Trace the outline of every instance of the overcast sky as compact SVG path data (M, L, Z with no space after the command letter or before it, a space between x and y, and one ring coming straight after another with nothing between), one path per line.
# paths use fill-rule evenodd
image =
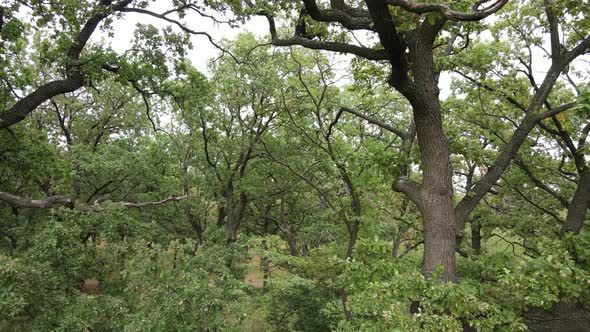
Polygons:
M260 37L264 37L269 34L268 21L263 17L254 17L238 29L233 29L226 24L215 24L211 19L199 17L197 13L189 13L182 22L186 23L191 30L206 32L212 36L215 42L219 44L222 39L233 39L241 32L249 31ZM151 24L155 26L160 27L171 25L178 31L175 26L164 21L147 15L132 13L126 13L123 19L114 22L113 26L115 33L115 39L104 39L117 51L122 52L129 49L136 24ZM205 36L191 35L193 49L189 51L189 57L196 68L204 73L207 73L207 64L208 60L219 55L219 50L214 47ZM148 8L157 13L163 12L170 8L169 1L158 0ZM98 39L107 37L103 34L96 37Z
M245 24L236 29L232 29L226 24L216 24L210 19L201 17L194 13L189 13L182 22L186 23L191 30L206 32L211 35L216 42L220 43L222 39L234 39L240 32L249 31L260 37L265 37L269 35L268 22L264 17L255 16ZM116 50L122 52L130 48L133 33L137 23L152 24L158 27L162 27L170 24L160 19L146 15L133 13L126 13L123 18L114 22L113 26L115 33L115 38L109 38L104 34L98 34L93 37L94 42L103 39ZM190 36L194 47L189 53L189 57L196 68L202 72L208 74L207 61L219 55L219 50L212 45L205 36L194 36ZM534 54L535 60L535 75L538 81L542 80L550 63L540 50ZM441 97L445 98L451 93L450 88L451 79L449 74L443 73L440 79ZM148 8L152 11L160 13L170 9L170 1L164 0L158 0ZM344 71L348 64L348 60L352 57L337 57L339 63L337 67ZM493 16L486 20L494 20ZM491 37L488 32L487 38ZM340 84L346 82L341 80Z

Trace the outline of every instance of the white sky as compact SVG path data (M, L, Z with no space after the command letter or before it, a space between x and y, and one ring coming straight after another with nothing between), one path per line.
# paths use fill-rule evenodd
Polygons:
M226 24L215 24L211 19L199 17L197 13L189 13L181 22L186 24L192 30L205 32L212 36L216 43L219 45L222 39L234 39L239 33L247 31L253 33L259 37L263 37L269 34L269 29L267 20L263 17L254 17L244 25L237 29L233 29ZM169 25L173 26L176 31L181 31L176 26L157 18L142 14L132 13L125 13L124 18L114 22L113 26L115 33L115 39L105 39L116 51L121 52L126 50L130 47L133 34L137 23L146 24L151 24L157 27L161 27ZM195 67L203 73L208 74L207 63L210 59L218 56L221 52L211 44L206 36L192 35L191 40L193 45L193 49L189 51L189 57ZM170 8L168 1L158 0L147 9L160 13ZM106 37L103 33L102 35L97 35L95 40Z
M207 18L203 18L191 12L181 21L193 30L207 32L219 44L222 39L233 39L241 32L249 31L260 37L265 37L269 35L268 21L263 17L257 16L250 19L246 24L234 29L225 24L217 24ZM130 47L133 34L137 23L150 24L159 27L173 25L160 19L143 14L131 13L125 13L124 17L112 23L115 33L115 38L109 38L104 34L94 34L92 41L103 39L117 51L121 53ZM216 57L221 53L208 40L205 36L199 36L191 35L193 49L189 51L189 58L198 70L208 75L207 62L211 59ZM534 55L535 59L535 74L537 81L541 82L550 64L539 49ZM442 73L439 84L442 100L451 94L450 85L452 76L448 73ZM169 0L156 0L148 9L156 13L160 13L170 8ZM337 63L336 67L345 72L351 56L336 56ZM480 38L490 37L483 33ZM344 79L339 85L347 83ZM493 16L486 20L494 20Z
M212 36L218 45L222 39L234 39L239 33L247 31L253 33L259 37L265 37L269 35L268 21L264 17L256 16L250 19L246 24L234 29L225 24L216 24L210 19L201 17L194 13L189 13L184 20L178 20L186 25L192 30L205 32ZM151 24L157 27L172 25L177 31L181 31L172 24L151 16L135 13L125 13L123 19L118 20L113 23L116 38L112 39L107 38L105 34L96 34L92 40L96 41L103 39L117 51L122 52L129 49L135 28L137 23L146 24ZM209 76L207 65L209 60L218 56L221 52L211 44L206 36L191 35L191 40L193 44L193 49L189 51L189 58L197 69ZM450 95L451 74L443 72L440 78L439 86L441 90L441 98L444 99ZM148 9L158 14L169 9L169 2L165 0L156 0ZM337 62L335 67L340 69L344 76L352 56L339 55L335 58ZM343 80L337 84L341 86L351 81ZM355 34L359 39L364 40L362 36Z

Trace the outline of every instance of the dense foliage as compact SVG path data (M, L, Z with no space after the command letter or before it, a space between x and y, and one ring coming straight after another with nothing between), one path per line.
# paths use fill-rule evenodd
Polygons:
M511 331L559 327L576 330L590 327L590 234L587 214L590 203L589 135L590 130L589 11L575 1L501 1L492 19L474 23L454 11L416 9L406 0L383 1L401 36L412 43L424 26L445 28L431 39L436 81L442 73L440 107L443 147L437 153L447 159L455 217L445 231L452 236L452 261L432 253L438 219L432 216L429 155L437 135L427 142L415 91L403 85L418 83L424 73L410 65L405 79L387 53L396 48L365 36L361 43L352 32L367 28L367 16L353 14L360 1L315 2L255 1L165 1L166 11L154 11L150 1L48 1L0 1L0 331ZM243 32L234 40L212 41L221 53L209 63L207 75L191 64L191 35L204 35L183 22L192 17L237 26L255 15L265 16L271 24L272 41ZM113 23L132 13L160 18L163 25L137 24L128 51L116 52L107 42L118 35ZM375 43L364 52L333 46ZM468 1L452 2L457 10L470 11ZM316 49L356 54L353 59ZM278 38L274 20L281 36L295 29L292 39ZM350 24L337 13L356 18ZM369 12L378 1L366 1ZM435 7L451 1L436 1Z

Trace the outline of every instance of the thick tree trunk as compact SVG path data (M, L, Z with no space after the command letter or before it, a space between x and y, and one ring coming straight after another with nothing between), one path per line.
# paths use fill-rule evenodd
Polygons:
M289 234L287 237L288 247L289 245L290 254L293 256L297 256L299 255L299 251L297 245L297 241L294 235L293 234Z
M586 219L587 212L590 207L590 170L586 170L580 174L580 177L578 185L568 209L567 217L566 218L565 231L575 234L579 234L583 226Z
M422 271L425 276L430 276L438 266L443 266L442 281L454 281L456 277L456 265L455 250L456 246L452 183L452 168L450 162L448 144L443 131L442 119L438 94L438 89L434 81L431 85L424 84L421 88L421 92L414 95L410 100L413 107L417 136L420 148L423 173L422 185L420 190L421 202L421 213L424 224L424 258Z
M408 99L412 107L415 127L421 155L422 183L418 193L416 189L404 191L407 196L419 206L424 224L424 257L422 272L428 278L440 265L444 269L441 279L445 281L456 281L456 260L455 256L456 240L452 182L452 167L450 161L448 143L444 134L439 96L438 82L432 50L435 36L444 22L442 21L434 25L423 25L420 31L408 36L408 61L411 65L412 80L394 79L390 83Z
M217 226L221 227L222 226L225 224L226 213L225 206L223 203L218 203L217 209L218 211Z
M237 239L237 235L239 227L244 217L248 199L245 193L241 193L237 206L232 203L232 209L229 213L229 217L226 221L227 233L227 243L234 243Z

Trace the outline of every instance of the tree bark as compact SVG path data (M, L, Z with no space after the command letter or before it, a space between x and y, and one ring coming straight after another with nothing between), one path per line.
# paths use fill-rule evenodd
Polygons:
M420 188L420 210L424 224L424 251L422 272L428 278L439 265L443 267L442 281L456 281L455 234L455 225L453 199L452 179L453 175L447 139L444 134L437 82L432 51L432 45L437 27L433 26L418 33L410 39L408 56L413 66L414 79L412 84L403 84L396 87L410 102L412 109L421 156L422 174L422 184Z
M287 220L286 196L287 192L286 188L283 186L283 191L281 196L280 215L280 223L279 227L284 236L287 241L291 256L298 256L299 254L297 244L297 240L295 231L291 228Z
M230 243L237 241L237 235L239 227L244 217L248 199L245 193L241 193L236 207L234 203L226 207L232 207L228 214L225 224L227 228L227 242Z
M559 302L548 310L543 310L539 308L533 308L524 314L525 321L529 330L537 332L549 332L553 331L568 332L579 332L590 331L590 311L579 303Z
M349 236L348 240L347 247L346 257L350 259L353 255L354 249L358 235L358 230L360 222L359 221L359 217L355 216L348 226L348 230Z
M586 219L587 212L590 207L590 170L586 170L581 173L578 185L568 209L565 226L565 231L575 234L579 234L583 226Z
M402 236L400 235L396 237L395 237L393 241L391 256L393 259L397 259L399 254L399 249L402 242Z
M5 192L0 192L0 200L7 203L12 206L23 208L38 208L42 209L51 207L55 205L60 205L73 206L74 200L69 197L65 196L51 196L45 199L39 200L32 199L27 197L22 197L18 196Z
M343 309L344 314L347 321L350 321L352 318L352 314L350 310L348 308L348 300L346 291L344 287L341 287L339 290L340 295L342 303Z
M422 205L421 213L424 224L424 258L422 271L425 276L430 276L439 265L444 268L442 277L443 281L452 281L456 280L455 235L455 222L453 210L452 189L452 171L449 156L448 145L442 129L442 121L438 101L436 97L428 105L414 105L414 115L417 131L417 135L421 150L421 158L423 170L423 181L421 189Z

